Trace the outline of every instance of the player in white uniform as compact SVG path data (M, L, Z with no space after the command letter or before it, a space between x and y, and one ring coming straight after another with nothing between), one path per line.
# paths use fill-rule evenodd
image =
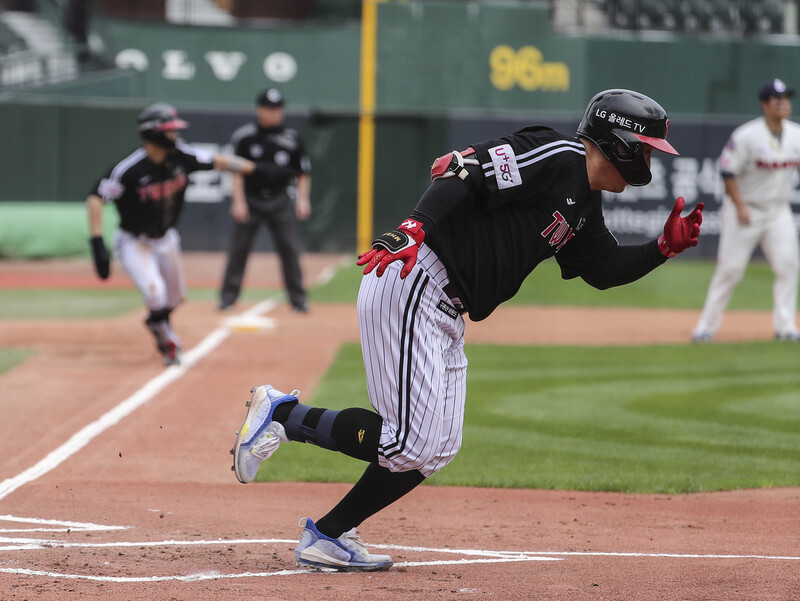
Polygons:
M797 341L800 337L796 323L800 254L797 228L789 202L800 162L800 126L788 119L791 113L791 97L795 92L778 79L767 82L761 89L759 95L763 116L743 124L734 130L720 157L720 170L725 183L726 197L722 207L717 265L710 284L704 307L692 337L694 342L710 342L720 327L724 314L735 288L742 278L755 247L760 244L774 274L773 299L773 326L775 339Z
M181 342L169 324L170 313L183 301L185 294L183 274L180 257L180 236L175 228L181 212L188 183L188 174L195 171L217 169L249 174L256 168L250 160L230 155L214 155L202 152L180 141L177 134L189 125L179 118L177 111L170 105L159 103L148 107L138 116L138 130L143 142L142 146L114 165L96 183L87 197L92 254L98 276L106 280L110 271L110 257L102 236L103 203L114 202L120 217L120 224L114 239L115 254L120 264L139 290L149 311L145 324L154 336L157 347L167 365L180 363Z

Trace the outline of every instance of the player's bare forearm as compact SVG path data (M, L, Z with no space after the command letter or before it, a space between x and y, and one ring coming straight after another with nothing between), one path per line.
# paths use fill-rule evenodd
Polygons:
M89 228L90 236L94 237L102 235L102 224L103 202L99 196L95 195L89 195L86 201L89 223Z
M302 174L298 176L297 185L296 214L299 220L307 220L311 213L310 197L311 179L307 174Z
M255 169L255 164L250 160L234 155L226 155L220 154L214 156L214 169L247 175L251 174Z
M244 187L244 177L240 174L233 174L232 181L232 195L231 214L234 220L243 223L249 218L249 214Z

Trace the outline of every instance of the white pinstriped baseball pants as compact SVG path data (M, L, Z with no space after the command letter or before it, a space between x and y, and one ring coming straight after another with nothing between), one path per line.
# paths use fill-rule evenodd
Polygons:
M446 270L433 251L423 244L419 251L418 263L404 280L399 277L401 262L395 262L388 266L383 276L377 277L373 272L363 277L358 296L357 308L369 398L373 408L384 418L379 448L379 464L395 472L417 470L427 477L451 461L461 447L466 390L467 361L463 350L465 325L462 315L438 306L443 302L452 305L442 288L448 283Z

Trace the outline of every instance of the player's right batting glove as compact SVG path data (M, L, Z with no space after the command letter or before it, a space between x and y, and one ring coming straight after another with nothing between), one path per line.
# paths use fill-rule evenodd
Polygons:
M93 261L94 261L95 269L99 277L104 280L108 278L110 273L110 255L106 247L102 236L95 236L90 238L90 243Z
M685 217L680 216L685 206L684 197L678 197L665 224L663 233L658 240L658 249L664 257L671 258L689 248L697 245L702 221L702 211L705 203L700 202L690 214Z
M425 237L425 233L422 227L422 223L414 219L408 218L397 229L383 234L374 241L371 250L360 255L357 260L357 265L366 265L363 274L368 274L378 267L375 272L378 277L382 276L387 266L394 261L403 261L403 266L400 273L400 279L405 278L411 271L417 261L418 249Z

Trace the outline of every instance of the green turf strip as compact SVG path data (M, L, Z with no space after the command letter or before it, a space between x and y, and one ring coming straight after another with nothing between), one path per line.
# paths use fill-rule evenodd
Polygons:
M517 295L506 304L530 304L543 305L678 308L701 308L704 300L715 265L713 261L693 260L683 260L679 257L669 261L641 279L631 284L602 291L593 288L580 279L562 280L557 262L552 259L540 264L525 281ZM772 272L764 261L752 261L748 267L744 278L734 293L730 308L764 310L771 309L772 297ZM363 268L353 265L339 270L331 281L312 290L311 301L355 302Z
M33 354L33 351L22 350L18 349L6 349L0 348L0 374L4 373L23 361Z
M563 281L556 262L550 259L540 266L527 278L519 292L508 304L661 308L701 308L714 266L712 261L673 261L629 285L602 291L592 288L579 279ZM0 319L19 318L63 319L118 316L143 306L139 294L133 287L122 289L0 289ZM771 310L772 273L766 263L754 261L749 267L731 302L730 309ZM310 302L355 302L361 278L362 267L351 265L338 270L331 280L310 290ZM282 294L281 290L244 287L241 301L254 302ZM218 290L200 288L188 290L188 301L218 301Z
M455 460L430 480L432 484L665 493L800 485L800 344L769 342L765 343L592 348L468 345L469 370L466 419L463 448ZM261 467L259 480L354 481L364 468L361 462L307 445L289 444ZM367 404L359 345L345 346L308 403L333 408ZM290 389L292 383L273 383Z
M139 292L133 288L111 289L85 288L45 289L8 289L0 290L0 319L76 319L117 317L135 310L145 311ZM209 302L218 302L218 291L210 289L192 289L187 292L188 301ZM279 291L263 289L249 289L244 291L241 298L243 302L254 302L279 295Z

